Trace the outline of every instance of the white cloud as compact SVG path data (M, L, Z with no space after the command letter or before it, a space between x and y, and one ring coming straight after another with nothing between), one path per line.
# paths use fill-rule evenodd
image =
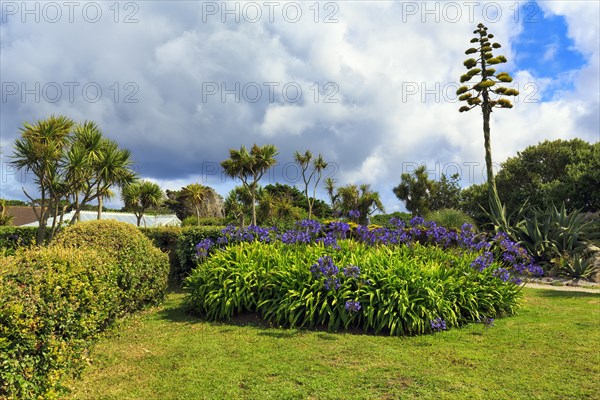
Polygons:
M0 23L2 56L0 62L3 81L27 84L57 82L97 83L103 90L103 97L95 104L84 100L80 93L73 102L21 101L20 95L11 96L2 108L1 134L3 147L15 140L19 124L55 113L66 114L78 120L89 119L97 121L108 135L132 150L143 175L154 179L165 187L178 188L200 177L206 165L214 165L227 156L227 148L271 142L279 146L281 164L290 161L294 151L309 148L340 167L336 177L341 182L369 183L381 193L389 211L401 206L391 192L404 169L420 163L427 163L432 174L448 172L457 165L468 175L462 182L483 181L483 173L471 163L485 163L479 111L459 114L454 99L455 83L464 70L462 62L473 29L483 10L475 7L473 21L468 21L468 10L463 4L461 20L449 23L446 3L437 3L439 23L433 22L436 16L407 8L407 2L338 2L337 23L325 24L322 19L332 11L320 3L319 23L314 23L313 3L306 3L300 21L287 23L278 9L271 24L263 7L263 17L258 23L221 23L221 15L206 15L206 3L182 2L141 2L136 24L113 23L108 17L99 23L21 23L19 18ZM547 101L523 88L528 83L542 92L553 89L556 80L536 80L529 71L518 71L513 74L522 94L514 109L494 111L492 123L494 158L498 163L525 147L544 139L578 137L597 141L599 54L598 4L594 2L550 2L540 3L546 13L564 15L576 48L586 55L587 66L571 75L576 90ZM510 62L505 67L513 71L515 55L511 43L521 30L507 2L501 20L487 23ZM281 89L288 83L302 87L302 101L288 102ZM21 183L9 180L3 183L3 191L17 197ZM124 96L134 92L123 87L129 81L136 85L135 103L124 103ZM258 86L264 90L256 102L249 101L253 94L243 90ZM211 175L210 183L226 191L230 184ZM319 88L319 101L314 100L315 87ZM271 100L268 83L275 86ZM120 91L116 102L114 83ZM337 102L324 102L328 95Z

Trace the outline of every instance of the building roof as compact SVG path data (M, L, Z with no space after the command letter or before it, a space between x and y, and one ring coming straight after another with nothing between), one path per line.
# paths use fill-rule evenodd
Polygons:
M33 210L31 206L6 206L6 214L15 217L12 221L12 226L22 226L27 224L34 223L37 225L37 219Z
M182 223L177 216L173 214L166 215L143 215L140 225L142 227L173 226L178 226ZM133 213L117 212L103 212L101 220L116 220L122 222L128 223L133 225L137 225L137 218ZM80 211L80 221L88 221L97 219L97 211ZM63 216L63 221L67 223L72 219L74 212L69 212ZM39 222L35 221L24 226L37 226ZM53 218L49 218L48 223L49 227L53 222Z

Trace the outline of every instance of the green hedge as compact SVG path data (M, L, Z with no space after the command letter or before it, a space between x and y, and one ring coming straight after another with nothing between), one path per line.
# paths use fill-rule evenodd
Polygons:
M189 275L192 270L197 267L196 250L196 245L204 239L209 238L215 241L224 235L220 231L225 227L218 227L208 226L206 227L197 227L184 229L178 238L175 251L177 257L178 263L172 266L173 270L173 275L179 282Z
M171 268L170 275L172 281L176 284L181 284L182 279L186 277L196 265L196 251L195 247L202 239L209 238L215 240L222 236L221 231L224 226L201 226L199 227L172 227L138 228L143 234L151 240L154 245L168 255ZM8 255L13 254L15 249L19 247L26 247L34 243L37 227L0 227L0 254Z
M35 243L37 230L37 227L22 227L2 226L0 229L0 255L12 255L16 249L20 247L27 247Z
M93 339L120 316L161 300L164 296L167 284L168 258L133 226L107 221L82 222L66 229L51 246L44 248L19 249L15 255L0 259L0 398L32 399L37 398L59 398L66 392L62 384L63 380L80 372L86 363L88 351Z
M165 296L168 283L169 265L168 256L153 245L152 241L143 235L136 226L128 224L109 220L81 222L67 228L56 237L54 244L68 247L96 249L113 256L122 267L122 273L117 282L126 297L124 301L127 313L141 308L147 304L154 304L161 301Z
M210 320L226 320L235 314L247 311L258 312L268 321L278 326L311 328L323 325L334 331L343 328L357 327L369 332L402 335L422 334L435 330L431 322L440 318L450 327L514 313L518 306L519 286L492 276L492 267L480 272L470 265L479 254L416 244L409 246L370 246L350 240L339 241L339 251L319 244L307 245L287 245L280 243L240 243L215 252L195 269L185 283L190 309ZM326 261L328 256L336 267L319 271L319 260ZM356 277L342 271L353 266L359 267ZM359 302L359 310L347 310L348 302Z
M198 227L171 227L141 228L142 233L152 240L155 246L168 254L171 266L170 276L174 283L181 284L182 281L197 264L196 255L196 245L203 239L210 238L216 241L219 237L223 236L221 232L224 226L202 226Z

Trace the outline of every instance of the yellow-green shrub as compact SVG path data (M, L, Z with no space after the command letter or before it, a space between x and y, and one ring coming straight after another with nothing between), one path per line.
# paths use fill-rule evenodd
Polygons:
M78 223L64 230L55 240L55 244L67 247L96 249L114 257L117 261L120 271L116 283L122 291L122 303L124 310L130 312L141 308L147 304L153 304L161 301L164 297L168 283L169 265L168 256L155 247L151 241L133 225L108 220L103 221L92 221Z
M0 259L0 398L55 398L62 392L61 381L65 376L77 373L83 366L90 340L112 322L120 312L120 291L115 283L119 272L116 262L112 257L90 249L69 249L58 246L17 251L15 256Z
M18 249L14 256L0 258L0 399L9 398L21 399L56 398L62 395L64 388L61 383L65 377L76 374L85 366L86 355L93 338L120 316L161 300L165 296L169 266L168 257L154 246L136 227L112 221L96 221L79 223L64 230L49 248Z

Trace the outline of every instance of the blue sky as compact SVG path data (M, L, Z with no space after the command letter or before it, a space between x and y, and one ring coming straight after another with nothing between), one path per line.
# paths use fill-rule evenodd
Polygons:
M459 114L454 93L472 32L478 22L485 22L509 62L501 67L511 73L520 92L513 109L495 111L492 120L493 161L499 164L518 151L543 140L579 138L592 142L600 140L600 1L495 2L406 2L376 1L298 2L227 2L201 2L183 1L77 2L71 11L63 3L29 2L25 11L21 2L3 1L0 5L0 142L2 146L1 198L23 198L21 187L32 189L32 179L11 169L8 158L21 123L64 113L77 121L93 120L101 126L105 134L131 150L141 177L158 182L164 189L177 189L194 181L209 185L225 196L235 183L221 175L217 166L234 146L273 143L280 149L279 164L264 182L301 183L291 161L295 150L322 153L331 166L326 173L340 184L367 183L379 191L388 212L404 209L391 190L400 180L400 175L424 163L433 178L459 171L463 185L485 181L481 115L475 111ZM118 195L109 205L119 207Z
M553 79L551 88L539 98L543 100L550 100L556 95L574 88L573 73L585 66L586 58L568 35L568 25L564 16L548 14L542 11L538 3L528 2L519 7L522 18L522 30L513 43L515 54L515 62L517 69L530 71L532 75L538 78Z

